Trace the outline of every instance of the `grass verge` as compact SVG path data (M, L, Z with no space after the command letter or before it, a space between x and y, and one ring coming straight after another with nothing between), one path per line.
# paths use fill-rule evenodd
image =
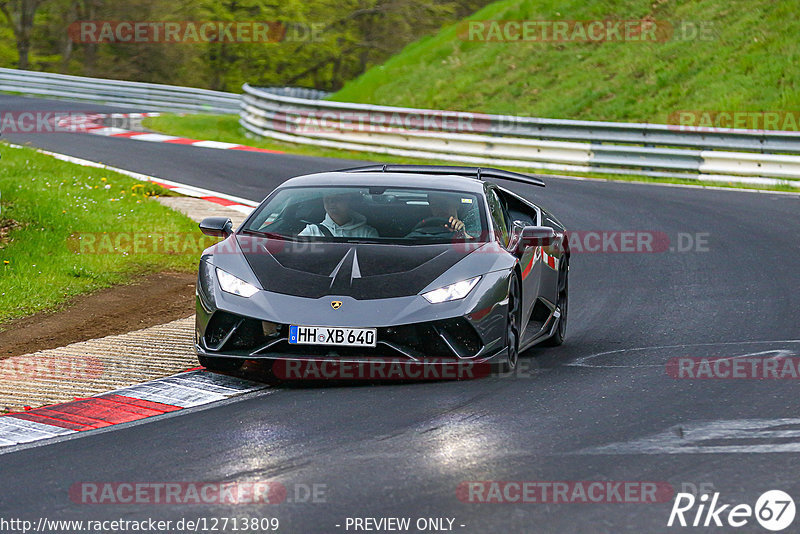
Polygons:
M0 324L15 318L53 309L73 297L115 284L128 282L140 275L168 270L189 271L194 269L198 257L196 247L184 251L177 247L160 249L146 244L136 253L130 239L140 236L147 244L147 236L199 235L199 230L189 218L160 204L151 197L168 193L163 188L106 170L83 167L56 159L27 148L14 148L1 143L2 161L0 168ZM120 241L108 241L109 245L80 249L76 234L93 237L100 245L104 233L129 239Z
M148 118L142 122L145 127L165 134L201 140L211 140L246 145L300 155L395 163L408 163L453 165L458 163L425 159L410 158L373 153L325 148L289 143L263 138L255 138L248 135L238 122L238 116L230 115L209 115L205 114L185 115L165 114L160 116ZM570 176L586 177L600 180L692 185L704 187L719 187L792 192L799 193L800 189L789 185L764 186L731 182L702 182L697 180L672 178L656 178L644 176L621 174L589 173L569 173ZM564 174L546 170L535 170L497 165L501 168L529 173L559 175Z

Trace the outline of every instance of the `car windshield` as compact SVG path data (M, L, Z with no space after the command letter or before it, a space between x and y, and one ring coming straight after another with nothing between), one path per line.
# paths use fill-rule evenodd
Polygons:
M258 233L274 237L302 240L385 242L408 244L421 244L460 241L485 241L486 218L479 196L473 193L412 188L387 187L295 187L281 189L268 199L243 229L244 233Z

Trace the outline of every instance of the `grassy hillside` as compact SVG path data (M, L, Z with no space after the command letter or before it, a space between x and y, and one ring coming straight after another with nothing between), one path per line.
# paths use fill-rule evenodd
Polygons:
M532 20L652 19L712 28L710 39L681 39L675 36L664 42L478 42L460 39L458 24L444 29L438 35L414 43L381 66L373 68L332 96L334 100L560 118L667 123L669 114L681 110L768 111L799 111L800 103L800 26L796 0L700 0L687 2L668 0L504 0L492 4L469 18L473 20Z

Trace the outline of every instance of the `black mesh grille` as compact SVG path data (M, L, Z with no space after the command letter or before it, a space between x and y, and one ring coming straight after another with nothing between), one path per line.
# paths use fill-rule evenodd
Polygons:
M241 318L235 315L217 311L212 317L206 329L205 336L206 343L209 348L216 348L221 343L231 330L238 323Z
M206 330L205 338L206 344L210 349L229 352L238 352L249 353L280 337L288 337L288 326L281 325L274 335L265 335L262 325L262 321L250 318L246 318L217 310L212 317ZM231 331L235 327L237 328L223 346L218 346Z
M226 348L252 351L270 341L264 334L260 321L252 319L244 319L234 334L226 345ZM274 336L269 337L274 339Z
M379 331L379 339L388 341L423 358L444 358L469 357L474 356L482 346L479 336L471 325L463 317L427 323L421 323L381 329L385 332ZM440 336L439 332L444 332L450 343L459 353L455 355L446 341ZM381 332L385 337L380 337Z
M482 348L481 340L474 328L462 317L433 322L378 328L377 337L378 347L341 347L310 345L294 345L288 343L289 325L280 325L274 334L265 336L261 321L217 310L212 317L206 330L205 337L206 346L212 350L247 355L277 340L282 340L258 352L262 356L281 355L329 358L406 358L410 356L416 359L454 359L472 357ZM233 328L237 328L223 346L219 346Z
M470 323L463 318L454 318L438 322L438 326L450 336L451 343L454 343L459 351L463 351L461 356L474 356L482 347L482 343L480 338Z
M418 358L440 358L451 359L456 357L441 338L433 327L433 323L420 323L418 324L406 325L382 329L385 337L381 338L402 348Z

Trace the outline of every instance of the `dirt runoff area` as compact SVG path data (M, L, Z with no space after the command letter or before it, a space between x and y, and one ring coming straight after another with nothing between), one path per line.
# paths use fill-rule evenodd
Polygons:
M195 293L196 273L163 272L144 276L126 285L119 285L76 298L57 311L42 313L0 324L0 359L64 346L73 343L111 335L121 334L165 323L193 315L195 308Z

